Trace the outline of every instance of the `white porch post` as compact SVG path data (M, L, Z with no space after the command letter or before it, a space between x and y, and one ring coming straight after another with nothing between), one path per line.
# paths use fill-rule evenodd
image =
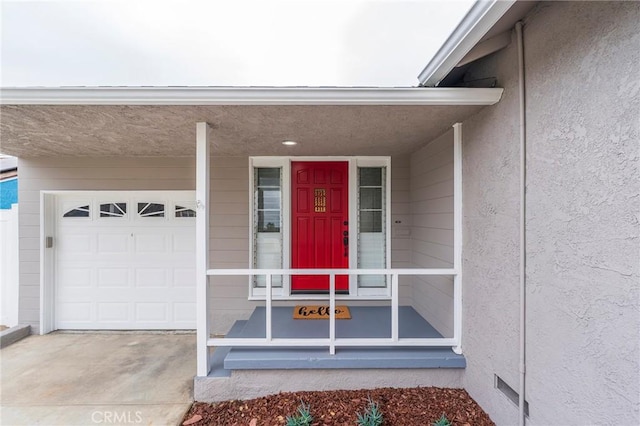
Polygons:
M209 267L209 224L210 210L209 206L210 164L209 124L205 122L197 122L196 127L196 205L197 209L196 224L196 276L197 298L196 302L197 326L197 376L207 376L210 370L209 353L207 342L210 332L208 316L209 310L209 278L207 274Z
M462 123L456 123L453 125L454 131L454 269L456 274L454 277L454 338L456 345L453 349L454 353L462 354Z

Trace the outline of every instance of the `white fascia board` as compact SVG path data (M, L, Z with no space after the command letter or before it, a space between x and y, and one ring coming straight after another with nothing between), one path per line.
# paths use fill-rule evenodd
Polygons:
M435 87L473 48L498 21L516 2L515 0L477 0L467 14L438 51L432 59L418 76L420 86Z
M501 99L503 88L427 88L417 87L395 88L295 88L215 87L76 87L63 88L0 88L0 104L5 105L493 105Z

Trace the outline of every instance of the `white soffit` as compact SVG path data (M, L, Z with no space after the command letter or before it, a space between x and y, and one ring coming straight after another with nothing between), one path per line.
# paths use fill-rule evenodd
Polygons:
M503 93L503 88L425 88L421 87L393 88L305 88L297 87L285 88L271 87L267 88L247 87L66 87L62 88L0 88L0 104L5 105L452 105L493 105L499 101Z
M431 87L436 86L453 68L457 66L460 62L514 4L517 0L478 0L445 42L432 59L418 76L420 86Z

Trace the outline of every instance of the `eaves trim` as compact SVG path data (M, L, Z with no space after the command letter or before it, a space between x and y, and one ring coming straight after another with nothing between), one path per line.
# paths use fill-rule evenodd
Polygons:
M465 57L482 38L516 2L516 0L477 0L467 14L423 70L418 76L420 86L429 87L435 87Z
M444 105L493 105L499 101L503 92L503 88L425 88L419 87L397 88L293 88L219 87L65 87L61 88L0 88L0 104L5 105Z

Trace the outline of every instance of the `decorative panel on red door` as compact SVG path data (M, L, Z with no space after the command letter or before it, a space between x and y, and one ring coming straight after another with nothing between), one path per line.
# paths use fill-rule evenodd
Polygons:
M349 268L348 231L348 162L292 162L292 243L292 269L338 268ZM322 293L329 291L329 278L325 276L307 276L292 276L291 289L293 293ZM339 274L336 278L336 292L346 293L349 289L348 276Z

